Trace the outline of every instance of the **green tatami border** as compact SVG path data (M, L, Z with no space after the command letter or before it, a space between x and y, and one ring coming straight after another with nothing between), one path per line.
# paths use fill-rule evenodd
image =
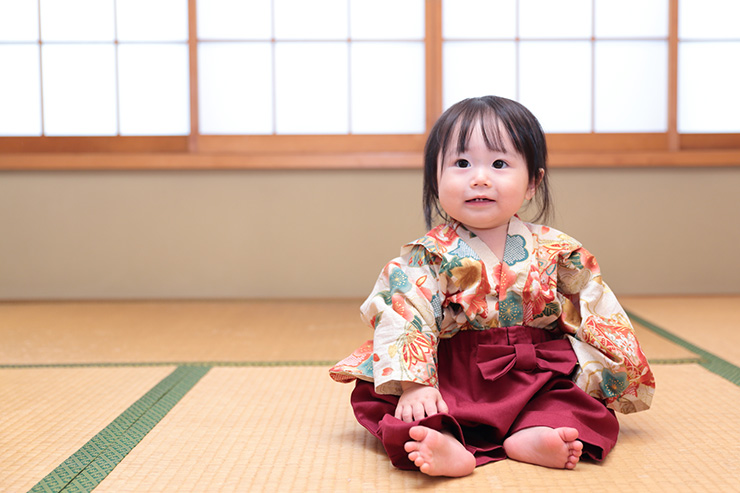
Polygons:
M126 410L105 428L33 487L29 493L90 492L102 482L107 476L123 459L159 422L180 400L211 368L204 366L192 366L177 368Z
M683 339L635 314L631 311L627 311L629 318L639 323L647 329L668 340L675 343L696 354L700 358L693 362L701 366L736 385L740 386L740 367L733 364Z

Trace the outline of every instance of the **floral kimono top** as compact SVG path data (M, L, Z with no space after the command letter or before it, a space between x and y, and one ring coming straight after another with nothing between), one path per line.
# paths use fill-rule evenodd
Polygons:
M552 228L526 223L515 217L510 221L503 260L499 261L485 243L459 223L440 225L421 238L403 247L401 256L388 263L380 275L373 292L361 307L362 319L374 329L374 337L330 370L331 378L346 383L357 378L374 382L377 393L401 394L400 382L407 381L437 386L436 349L439 339L452 337L459 331L525 325L564 333L572 345L579 363L573 378L578 386L616 411L627 413L648 409L655 389L654 378L624 310L603 280L594 257L572 238Z

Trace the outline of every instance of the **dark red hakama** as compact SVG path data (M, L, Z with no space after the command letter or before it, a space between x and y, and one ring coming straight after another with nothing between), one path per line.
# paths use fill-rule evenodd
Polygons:
M502 441L517 431L535 426L570 427L579 430L579 438L584 444L584 455L598 461L603 460L616 442L619 430L617 418L602 402L590 396L572 382L570 376L578 362L570 343L559 334L529 326L462 331L452 337L439 340L437 365L440 393L450 409L448 413L433 415L409 424L394 417L398 396L376 394L373 383L357 380L351 399L355 415L359 422L382 442L393 465L401 469L417 469L409 459L403 445L410 440L409 430L412 426L421 425L440 431L448 430L475 456L477 466L506 458Z

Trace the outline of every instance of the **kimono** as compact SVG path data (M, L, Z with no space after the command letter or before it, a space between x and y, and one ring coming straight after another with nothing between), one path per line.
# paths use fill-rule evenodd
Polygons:
M443 224L402 248L401 255L385 266L371 294L361 306L362 319L375 330L373 338L330 369L331 378L340 382L360 380L374 383L374 391L379 395L401 395L401 382L413 382L431 386L438 386L437 349L440 341L468 331L520 326L542 329L571 344L578 362L570 377L576 386L617 412L628 413L649 409L655 387L654 378L627 316L614 295L602 279L596 260L579 242L556 229L524 222L514 216L509 225L503 259L498 259L483 241L459 223Z

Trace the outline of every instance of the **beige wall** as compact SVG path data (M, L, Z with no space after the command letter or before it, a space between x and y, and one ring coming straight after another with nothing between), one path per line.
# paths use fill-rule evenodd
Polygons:
M255 297L361 297L367 294L383 264L397 253L401 244L424 233L420 208L421 171L407 170L337 170L329 171L41 172L0 172L0 299L232 298ZM554 224L582 241L600 262L606 280L618 294L740 293L740 167L730 168L640 169L556 169L551 173L557 212Z

